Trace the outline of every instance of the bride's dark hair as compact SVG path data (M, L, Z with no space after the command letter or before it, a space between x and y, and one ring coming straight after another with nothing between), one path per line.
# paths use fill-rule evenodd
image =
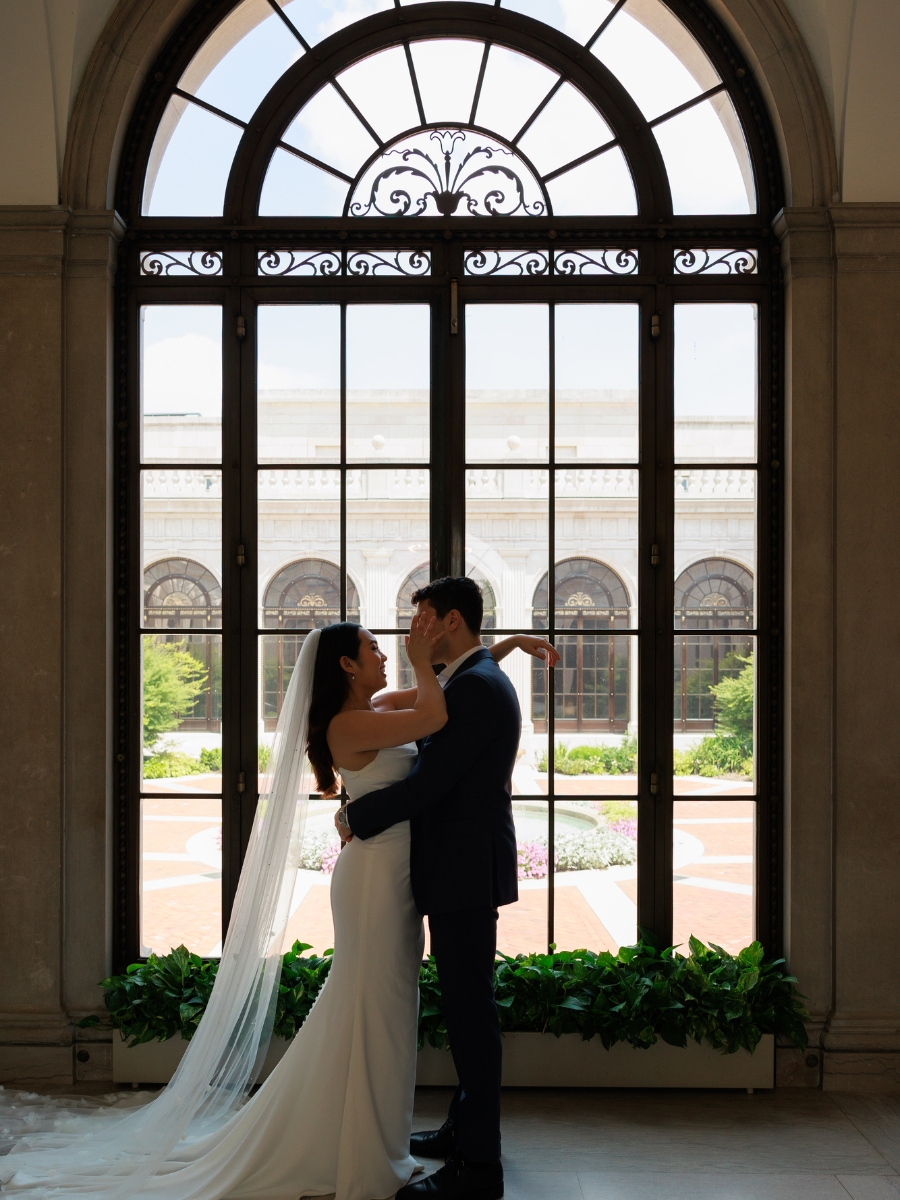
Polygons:
M345 656L357 661L359 654L359 635L360 625L352 622L341 622L322 628L316 654L308 723L307 754L315 775L317 785L323 796L330 797L338 794L333 760L326 736L329 724L345 703L349 689L349 675L340 667L340 659Z

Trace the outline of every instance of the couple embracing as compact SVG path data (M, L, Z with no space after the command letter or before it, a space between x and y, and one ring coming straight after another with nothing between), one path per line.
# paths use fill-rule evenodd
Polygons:
M166 1093L119 1124L102 1112L80 1130L25 1138L0 1165L4 1191L24 1191L33 1199L71 1194L168 1200L283 1200L332 1195L342 1200L493 1200L504 1195L500 1145L501 1034L492 988L499 907L517 900L517 853L509 789L521 731L516 692L497 662L517 648L553 666L559 657L546 640L519 634L486 648L481 644L482 595L473 579L447 577L430 583L412 595L417 608L406 643L416 687L386 693L385 656L368 630L347 621L307 635L288 689L273 746L274 779L260 801L213 993L197 1033ZM271 1032L281 936L286 922L308 797L307 757L322 795L337 795L337 773L349 798L334 818L343 843L331 884L335 952L329 976L303 1026L266 1082L246 1100ZM416 1063L419 970L424 948L423 915L427 915L458 1086L442 1129L411 1135ZM415 1156L447 1161L426 1179Z

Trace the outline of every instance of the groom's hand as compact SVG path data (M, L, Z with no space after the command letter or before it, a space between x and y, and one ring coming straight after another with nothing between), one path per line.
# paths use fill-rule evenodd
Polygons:
M346 812L347 806L343 805L335 814L334 823L343 844L352 840L353 835L346 818Z

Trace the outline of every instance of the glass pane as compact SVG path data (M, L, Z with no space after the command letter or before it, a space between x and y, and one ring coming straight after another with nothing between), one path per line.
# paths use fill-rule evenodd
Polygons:
M328 83L306 104L285 133L283 139L288 144L304 151L318 160L353 176L376 148L376 143L334 87Z
M630 171L621 150L616 147L550 181L546 184L555 215L635 215L637 211L637 199Z
M675 458L681 462L747 462L755 460L758 380L758 310L756 304L680 304L675 306L675 354L674 377L675 413Z
M203 579L207 595L214 595L213 583L221 578L221 471L210 468L198 470L171 467L147 469L141 473L141 553L146 587L150 571L162 570L161 563L183 562L187 575L194 579ZM177 615L181 607L189 608L183 593L165 594L161 592L146 601L154 610L154 616L162 620L162 613L171 611L174 624L162 626L171 628L202 627L221 622L212 616L197 623L200 599L190 610L190 626ZM220 612L220 602L210 602L210 613Z
M258 353L257 383L258 453L260 462L340 462L340 309L338 305L261 305L257 311Z
M549 383L549 341L548 306L543 304L519 304L515 305L467 305L465 312L466 334L466 456L468 461L548 461Z
M718 75L694 38L666 6L653 0L629 0L593 46L592 51L620 80L649 121L716 86L719 81Z
M430 457L430 308L426 305L350 305L347 310L347 459L354 462L391 461L427 462Z
M243 132L241 128L178 96L172 96L157 130L146 173L142 209L143 215L156 216L182 215L187 216L222 216L226 184L236 149Z
M489 54L476 114L476 125L495 131L506 139L514 139L559 77L556 73L525 55L493 44Z
M678 468L675 477L675 569L676 577L675 630L690 628L753 628L755 624L753 585L756 568L756 471L740 468L697 470Z
M175 626L177 631L142 635L142 721L143 739L142 790L146 793L175 793L201 797L222 792L221 732L222 712L222 692L221 635L199 633Z
M498 935L498 951L508 955L539 953L546 953L548 944L548 871L549 851L548 836L549 828L546 802L518 802L513 800L513 818L515 824L518 856L519 902L499 908Z
M343 211L348 186L345 181L281 149L276 149L269 164L260 198L259 214L263 216L295 215L300 216L340 216Z
M444 122L469 123L474 94L484 50L483 43L450 39L411 43L411 52L426 120L433 123Z
M548 560L548 471L536 468L498 470L483 468L466 471L466 572L490 587L495 606L495 629L530 629L533 618L532 598L539 581L546 576ZM530 745L532 702L532 659L516 651L505 659L500 666L512 680L518 696L525 731L523 747ZM533 781L522 785L527 791L535 791Z
M166 954L183 943L191 952L216 958L221 952L222 924L221 891L222 832L221 799L199 793L188 798L146 798L141 801L141 873L140 952L143 957L152 953Z
M751 163L738 117L727 94L722 93L654 127L654 132L668 172L675 215L708 213L747 214L756 211L756 197Z
M637 794L637 645L634 637L605 634L557 634L555 642L562 659L555 671L555 696L554 793L558 796ZM532 667L535 744L542 749L537 761L542 792L548 788L546 713L549 708L546 673L542 667ZM598 618L594 627L602 627ZM570 627L577 628L570 617Z
M754 665L756 638L737 632L727 634L687 633L675 637L673 669L675 794L698 796L716 795L745 796L754 794L755 669Z
M336 78L384 142L404 131L419 126L419 116L404 50L400 47L393 47L368 57L353 65Z
M367 16L393 8L393 0L352 0L352 3L336 4L331 0L277 0L287 16L309 44L315 44L326 37Z
M580 0L575 4L562 0L502 0L502 8L518 12L550 25L582 44L586 43L594 34L613 9L613 0Z
M735 954L755 939L754 883L755 879L755 804L751 801L702 802L676 801L674 805L673 888L673 942L687 952L688 939L692 935L708 945L712 942Z
M429 527L429 472L424 466L394 469L348 470L347 487L347 551L348 595L352 586L359 596L360 621L371 630L397 628L397 598L404 580L430 558Z
M613 139L614 135L607 124L589 101L570 84L566 82L552 98L518 144L520 150L532 160L541 175L545 175Z
M560 950L586 949L617 952L620 946L634 944L637 937L636 891L637 887L637 804L633 800L581 801L565 799L555 802L555 905L554 938Z
M179 81L180 88L245 121L249 121L261 101L287 68L303 54L303 47L265 0L245 0L215 28Z
M557 461L578 460L589 462L636 462L638 457L639 307L633 304L560 304L555 308L555 358L556 362L555 453Z
M260 470L258 478L259 587L262 607L260 621L265 629L310 629L341 621L340 548L340 472L333 470ZM348 619L358 619L359 600L355 588L347 588Z
M222 309L212 305L144 305L140 311L141 397L142 415L142 461L149 463L179 462L218 463L221 457L222 368Z

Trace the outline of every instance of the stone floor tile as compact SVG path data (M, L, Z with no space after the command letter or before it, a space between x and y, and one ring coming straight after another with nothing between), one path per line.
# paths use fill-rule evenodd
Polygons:
M838 1178L852 1200L900 1200L900 1177L896 1176L889 1177L883 1176L857 1176L839 1175Z
M584 1200L848 1200L848 1193L834 1175L818 1174L733 1174L726 1176L678 1170L660 1171L635 1171L629 1172L578 1172Z
M895 1170L900 1171L900 1095L831 1092L826 1093L860 1132L889 1163Z
M505 1200L583 1200L583 1193L577 1174L573 1172L517 1171L504 1169Z

